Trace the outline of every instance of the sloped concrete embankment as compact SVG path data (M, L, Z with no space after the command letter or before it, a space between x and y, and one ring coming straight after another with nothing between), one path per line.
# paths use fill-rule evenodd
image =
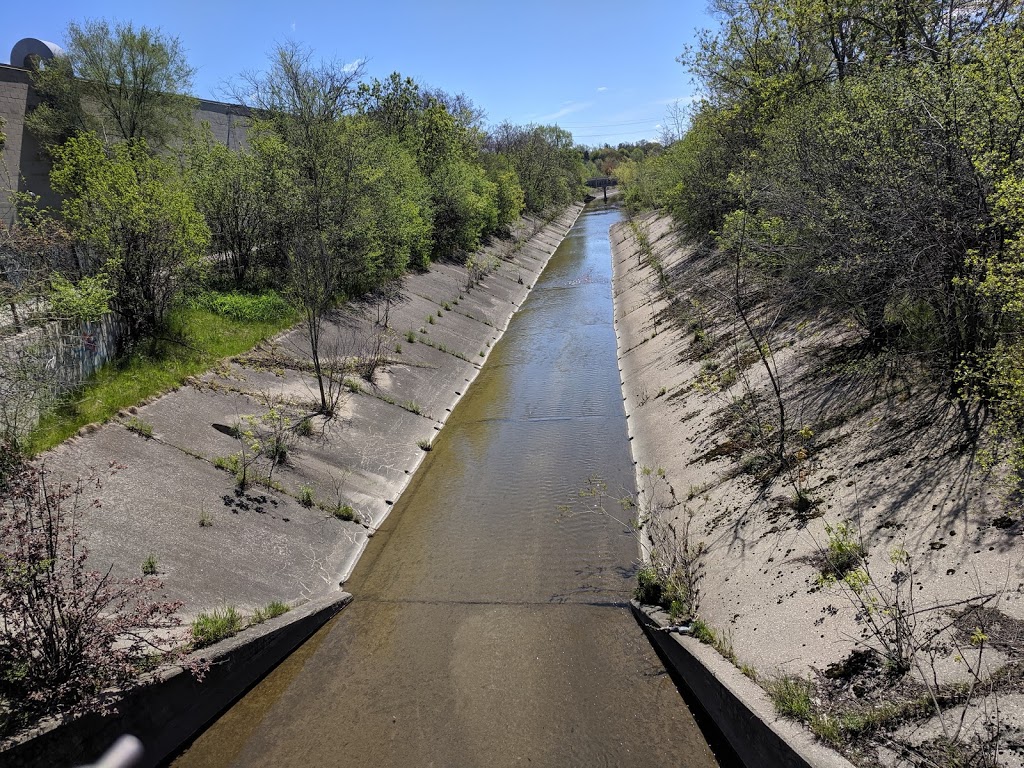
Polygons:
M643 222L656 251L645 259L627 221L612 226L610 233L613 263L613 301L621 381L638 487L648 493L644 503L672 511L679 503L673 484L695 479L694 463L698 461L697 432L692 427L697 415L686 396L688 379L695 373L681 362L687 343L663 324L667 304L651 259L670 269L686 250L676 241L670 221L664 218ZM674 630L667 612L632 602L634 615L665 662L690 691L744 764L761 768L853 768L845 758L816 741L804 727L776 715L766 693L714 649ZM737 566L736 560L716 547L710 555L718 559L712 578ZM652 485L645 469L664 469L669 482ZM694 524L693 537L703 537L709 529ZM678 516L672 521L681 531L684 521ZM738 604L729 606L741 612L747 610ZM716 591L717 582L704 588ZM788 638L779 643L790 647Z
M485 274L471 274L464 264L441 262L404 280L400 294L389 302L346 305L324 326L320 354L352 363L334 418L311 417L308 430L289 429L287 458L265 483L238 490L235 475L223 467L247 447L233 427L248 424L262 429L282 415L292 427L315 412L318 394L304 331L296 328L112 422L88 428L41 459L61 478L96 477L102 487L89 493L104 501L81 520L88 538L90 564L121 576L137 576L146 558L155 558L163 598L185 601L184 617L230 605L246 616L276 599L297 606L281 617L201 652L215 662L208 684L197 685L181 673L140 689L122 708L129 716L101 718L53 727L3 754L3 764L49 765L55 755L80 762L95 759L116 733L133 730L147 746L146 764L156 764L345 605L350 598L340 590L365 547L423 460L425 450L474 379L584 205L576 203L549 221L524 217L509 240L499 240L475 255ZM379 365L370 382L359 375L359 364L376 353ZM153 429L149 438L127 428L131 417ZM257 459L252 470L265 476L272 470L266 458ZM340 520L334 510L350 507L357 520Z
M946 626L964 648L981 620L973 612L950 624L948 607L987 603L985 674L1012 673L1022 655L1018 628L1024 620L1024 524L1006 511L998 488L968 437L964 411L941 388L904 369L889 375L858 352L860 336L839 317L779 313L751 281L743 287L744 301L761 337L770 333L773 364L788 416L787 446L796 463L777 475L761 472L764 448L751 439L774 414L775 402L764 366L736 313L732 267L680 240L669 217L649 213L611 228L616 329L623 394L639 487L650 491L646 500L677 532L661 540L662 546L702 545L699 613L740 665L763 681L783 674L820 681L819 671L838 670L860 644L880 646L850 593L823 580L824 558L840 530L847 530L877 574L892 574L894 551L913 561L913 606L922 626ZM851 757L869 765L900 762L892 744L904 738L911 749L926 748L940 728L934 717L924 725L897 720L883 739L849 745ZM1000 720L1006 734L1021 726L1024 696L1011 685L998 691ZM863 706L847 688L818 688L829 716ZM941 683L955 682L956 659L935 661ZM889 687L889 697L912 702L910 675L900 693ZM974 727L983 722L980 699L969 704ZM740 675L727 663L722 674Z

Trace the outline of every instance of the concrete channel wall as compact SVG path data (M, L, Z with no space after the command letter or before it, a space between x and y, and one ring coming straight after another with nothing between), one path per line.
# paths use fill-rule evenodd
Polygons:
M766 693L711 647L669 630L669 616L663 611L633 602L634 615L669 667L693 695L744 764L752 768L853 768L852 763L816 740L805 727L776 715ZM669 378L667 374L677 363L679 352L670 341L671 353L655 343L645 343L659 334L655 318L665 305L659 290L659 277L653 268L638 257L639 248L627 221L612 226L610 233L613 264L613 298L621 384L626 408L630 445L636 469L638 488L645 488L644 468L667 467L671 476L691 463L690 448L677 420L641 407L657 395L647 389ZM670 221L658 219L663 239L660 248L674 248L675 238L669 236ZM675 498L654 498L653 503L670 506Z
M117 420L86 430L42 458L51 472L63 477L102 475L103 505L83 518L93 567L104 569L113 563L116 575L135 576L148 553L157 560L166 598L185 601L185 620L201 612L232 605L246 616L275 599L297 606L281 617L203 651L216 663L202 685L181 672L134 692L116 716L88 718L51 728L0 754L0 766L44 766L82 764L96 759L122 732L134 733L147 747L146 765L154 765L174 751L352 599L340 590L367 544L426 456L424 448L442 428L584 207L577 203L549 220L524 217L510 239L495 241L477 256L489 269L481 280L472 280L464 264L441 262L405 279L401 296L389 309L386 359L371 383L359 378L340 400L334 420L318 420L313 434L296 440L274 475L275 486L238 492L233 474L215 466L216 459L239 451L239 441L222 430L244 416L263 413L271 401L277 411L297 417L309 412L315 391L300 327L133 411L132 416L152 427L152 437L142 437ZM381 331L379 304L347 306L326 324L321 348L341 357L360 357ZM351 505L359 520L340 521L330 511L336 501ZM307 492L314 503L302 503Z
M192 737L208 722L353 600L345 591L335 593L298 607L279 617L196 653L211 663L202 683L180 668L170 670L148 684L135 690L118 704L118 713L106 716L88 715L70 723L42 729L27 740L0 754L0 764L12 768L24 766L69 766L96 760L120 735L128 733L140 739L145 749L142 762L135 764L139 768L158 765Z
M633 614L666 663L693 695L744 764L750 768L854 768L845 758L815 740L806 729L794 722L776 716L767 694L714 649L688 636L670 631L671 623L666 612L657 607L647 606L631 601Z

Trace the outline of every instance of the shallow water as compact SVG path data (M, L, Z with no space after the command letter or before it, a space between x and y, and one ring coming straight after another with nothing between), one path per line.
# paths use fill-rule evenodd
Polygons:
M638 548L631 532L577 495L594 476L602 478L614 499L632 490L633 478L619 381L612 318L609 226L620 218L618 210L598 204L584 212L551 261L464 399L456 408L414 480L368 548L346 587L356 600L202 734L174 766L348 766L661 765L712 766L715 762L681 697L628 610ZM609 512L623 518L615 500L608 501Z

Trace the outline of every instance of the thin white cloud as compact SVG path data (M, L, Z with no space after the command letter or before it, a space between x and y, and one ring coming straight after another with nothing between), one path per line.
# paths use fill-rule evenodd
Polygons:
M681 104L691 104L697 101L702 97L698 94L693 94L685 96L677 96L655 100L650 104L658 106L667 106L677 102Z
M294 32L296 31L296 23L297 22L293 21L290 26L291 27L291 31Z
M365 58L359 58L345 64L342 68L342 72L349 73L354 71L361 66L365 62Z
M608 87L605 86L601 86L596 89L599 92L604 92L608 90Z
M535 122L544 123L558 120L571 114L585 110L592 106L594 102L573 102L565 102L565 106L555 112L535 118Z

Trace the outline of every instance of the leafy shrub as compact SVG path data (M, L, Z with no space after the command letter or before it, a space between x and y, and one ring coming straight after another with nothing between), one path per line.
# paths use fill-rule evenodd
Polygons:
M807 721L811 718L812 710L811 695L814 689L810 681L794 676L781 676L765 681L764 687L770 698L777 713L801 721Z
M0 702L0 735L12 732L46 715L79 715L91 712L104 713L114 711L110 690L126 690L136 684L140 668L158 654L163 661L183 661L183 653L175 650L173 628L181 624L176 615L182 603L153 601L149 598L162 589L162 582L154 578L115 579L110 573L87 570L88 550L82 534L81 515L95 493L96 477L87 484L80 481L73 485L51 481L43 468L27 466L14 473L0 492L0 553ZM205 664L190 662L186 666L200 678L205 670Z
M158 574L158 565L156 557L150 553L142 564L141 569L143 576L152 576Z
M338 519L345 521L356 521L358 516L355 510L350 505L339 502L332 511L333 516Z
M301 505L307 507L312 507L314 504L314 495L312 487L308 485L303 485L299 490L298 500Z
M854 536L853 528L849 523L843 522L833 526L826 523L825 528L828 538L828 543L823 555L824 562L822 570L822 579L829 582L843 579L849 574L859 568L864 556L863 548L860 543Z

